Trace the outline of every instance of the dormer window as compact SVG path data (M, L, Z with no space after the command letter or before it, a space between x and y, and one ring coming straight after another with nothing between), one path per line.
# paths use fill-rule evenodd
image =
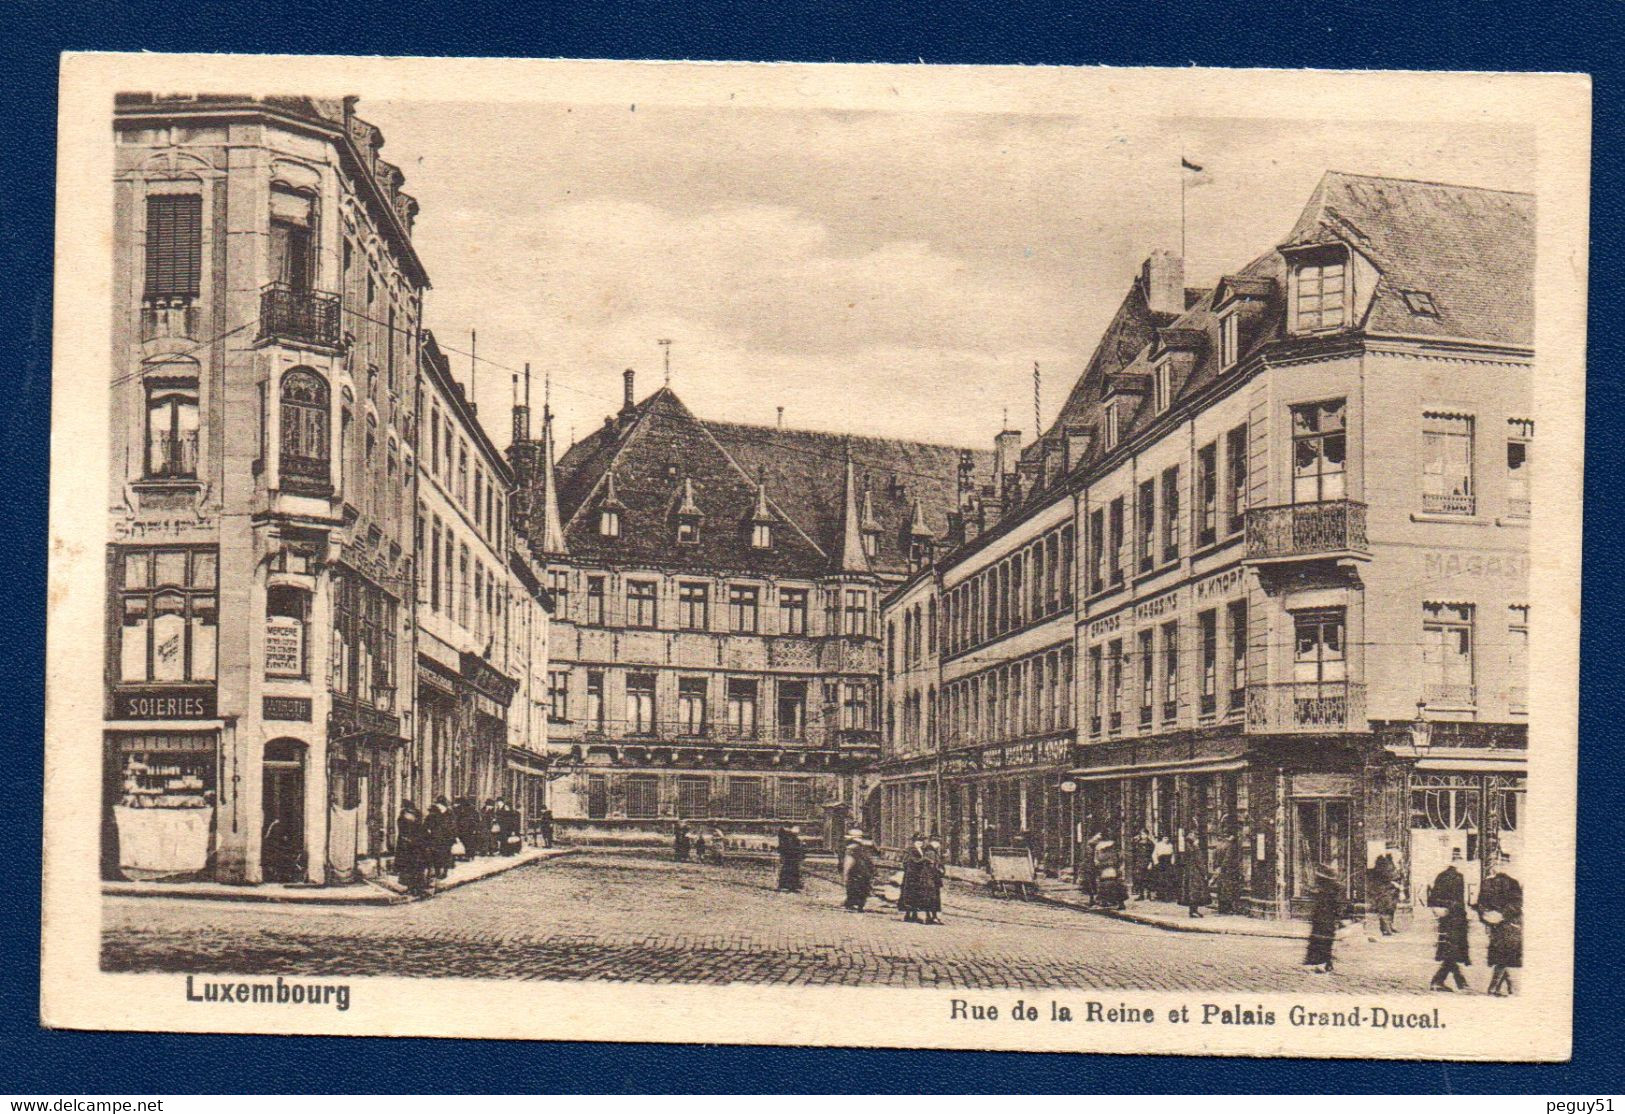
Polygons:
M1105 414L1105 445L1108 451L1117 445L1119 430L1118 409L1116 405L1108 405Z
M600 511L599 522L599 535L608 538L618 538L620 534L620 516L618 510L607 508Z
M1172 359L1164 359L1155 369L1154 377L1155 403L1156 412L1161 413L1167 410L1171 406L1174 389Z
M1227 369L1234 366L1239 358L1239 317L1237 313L1232 312L1221 318L1219 325L1219 343L1220 369Z
M1438 309L1430 293L1426 291L1414 290L1401 291L1406 305L1415 316L1439 317Z
M699 524L697 519L691 518L685 518L678 521L677 532L677 542L684 544L692 544L697 543L699 536Z
M770 549L772 545L772 524L765 522L757 522L752 525L751 544L754 549Z
M1295 332L1311 332L1341 328L1346 324L1348 316L1347 301L1348 290L1346 257L1339 253L1334 255L1318 254L1306 258L1294 269L1292 303Z

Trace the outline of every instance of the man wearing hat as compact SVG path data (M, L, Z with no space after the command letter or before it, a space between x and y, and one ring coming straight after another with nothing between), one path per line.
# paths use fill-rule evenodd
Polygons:
M1509 970L1522 967L1522 885L1506 870L1513 856L1504 851L1490 864L1489 873L1481 888L1476 908L1489 933L1487 961L1492 967L1492 974L1487 991L1492 996L1512 995L1514 989Z
M1395 935L1394 918L1401 890L1401 876L1395 856L1398 847L1394 842L1387 842L1383 853L1379 855L1368 871L1369 900L1372 910L1377 914L1380 932L1383 937Z
M1344 905L1342 887L1336 870L1330 865L1322 864L1316 868L1310 934L1304 964L1317 974L1328 974L1334 971L1333 949L1338 928L1341 922Z
M779 869L777 883L778 890L785 892L799 892L802 888L802 863L804 855L799 826L791 825L778 830Z
M1431 989L1442 992L1453 991L1446 979L1453 979L1455 990L1465 990L1469 986L1460 965L1471 965L1466 911L1465 880L1455 864L1462 857L1460 848L1453 848L1451 862L1438 875L1429 891L1428 904L1438 918L1437 940L1435 958L1440 964L1430 983Z

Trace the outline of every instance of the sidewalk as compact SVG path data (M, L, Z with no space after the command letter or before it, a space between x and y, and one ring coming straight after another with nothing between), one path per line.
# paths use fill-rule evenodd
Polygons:
M107 896L351 906L388 906L415 900L391 877L382 875L348 884L323 886L308 883L243 885L217 882L103 881L102 894ZM528 847L511 857L485 857L457 863L430 896L531 863L575 853L575 848L546 848Z

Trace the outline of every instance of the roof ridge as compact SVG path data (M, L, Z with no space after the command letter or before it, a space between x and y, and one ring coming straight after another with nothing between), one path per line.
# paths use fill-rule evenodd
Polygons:
M659 395L658 391L630 410L634 418L631 426L593 484L586 492L564 526L565 531L569 530L592 501L594 496L612 473L616 465L639 435L652 408L652 404ZM693 420L698 421L674 393L670 395L677 406Z
M740 429L753 430L782 434L796 434L828 438L837 441L849 440L888 444L911 445L957 451L987 452L991 456L991 450L982 450L946 442L928 441L905 438L806 429L798 427L782 427L721 419L696 419L705 425L728 426Z
M1334 175L1341 177L1406 183L1452 189L1489 193L1496 193L1522 197L1533 198L1537 196L1533 191L1511 190L1403 176L1374 174L1330 169L1325 170L1326 177Z

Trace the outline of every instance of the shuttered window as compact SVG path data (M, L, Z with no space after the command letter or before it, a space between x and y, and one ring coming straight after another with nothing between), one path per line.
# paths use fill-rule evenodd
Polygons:
M156 195L147 198L147 223L145 293L147 298L195 297L199 294L201 259L201 197L194 195Z

